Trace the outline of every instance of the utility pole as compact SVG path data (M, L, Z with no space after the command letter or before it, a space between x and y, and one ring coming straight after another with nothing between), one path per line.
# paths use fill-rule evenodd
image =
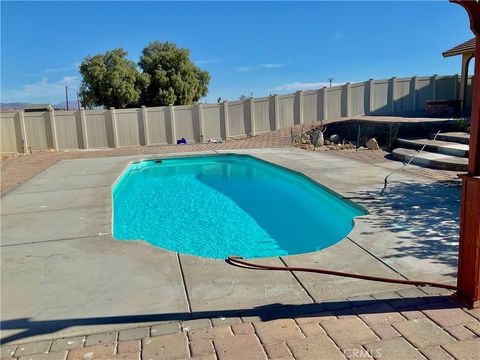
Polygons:
M68 87L66 84L65 89L66 104L66 108L67 112L69 110L68 95Z
M328 78L329 86L330 87L332 87L332 82L334 79L335 78L332 77Z

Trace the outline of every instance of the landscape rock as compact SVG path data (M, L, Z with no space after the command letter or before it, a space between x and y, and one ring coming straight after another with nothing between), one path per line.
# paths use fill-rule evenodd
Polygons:
M368 140L366 145L369 150L378 150L379 148L379 146L377 140L374 138L372 138Z
M303 144L307 144L311 143L310 137L307 133L303 133L302 135L301 133L301 143Z
M333 143L339 142L340 140L340 136L338 134L334 134L330 136L329 141Z

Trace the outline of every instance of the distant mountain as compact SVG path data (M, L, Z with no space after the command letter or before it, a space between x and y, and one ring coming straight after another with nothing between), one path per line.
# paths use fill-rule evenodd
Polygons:
M30 104L32 103L0 103L0 109L3 110L20 110L25 108L25 106ZM66 101L53 105L53 108L57 110L67 110ZM76 100L72 100L74 101L69 101L68 106L69 104L68 109L71 110L78 110L78 104Z
M69 101L68 104L68 110L78 110L78 104L76 100L72 101ZM65 110L67 109L66 102L64 101L62 102L52 106L55 108L53 109Z
M19 110L24 108L28 103L0 103L0 109L3 110Z

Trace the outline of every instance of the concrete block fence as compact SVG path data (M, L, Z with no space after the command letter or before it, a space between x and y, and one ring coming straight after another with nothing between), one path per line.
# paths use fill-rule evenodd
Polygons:
M199 104L183 106L169 106L148 108L65 111L28 112L20 111L4 111L0 113L1 153L12 153L51 149L57 150L74 149L92 149L175 144L177 139L184 138L190 143L200 143L215 139L239 138L262 133L302 123L363 115L394 115L424 113L427 100L453 100L459 97L460 80L458 76L434 76L425 77L395 78L354 83L316 90L302 91L290 94L248 99L241 101L231 101L218 104Z

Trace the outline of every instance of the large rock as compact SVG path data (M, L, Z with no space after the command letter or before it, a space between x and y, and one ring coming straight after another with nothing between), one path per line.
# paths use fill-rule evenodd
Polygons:
M315 132L313 136L313 144L315 147L319 147L324 145L324 139L323 132L319 130Z
M329 141L333 143L336 143L340 141L340 136L338 134L334 134L330 136Z
M368 149L371 150L378 150L379 148L379 146L377 140L374 138L372 138L368 140L366 144Z
M304 134L301 134L301 143L304 144L309 144L310 142L310 135L306 133L302 133Z

